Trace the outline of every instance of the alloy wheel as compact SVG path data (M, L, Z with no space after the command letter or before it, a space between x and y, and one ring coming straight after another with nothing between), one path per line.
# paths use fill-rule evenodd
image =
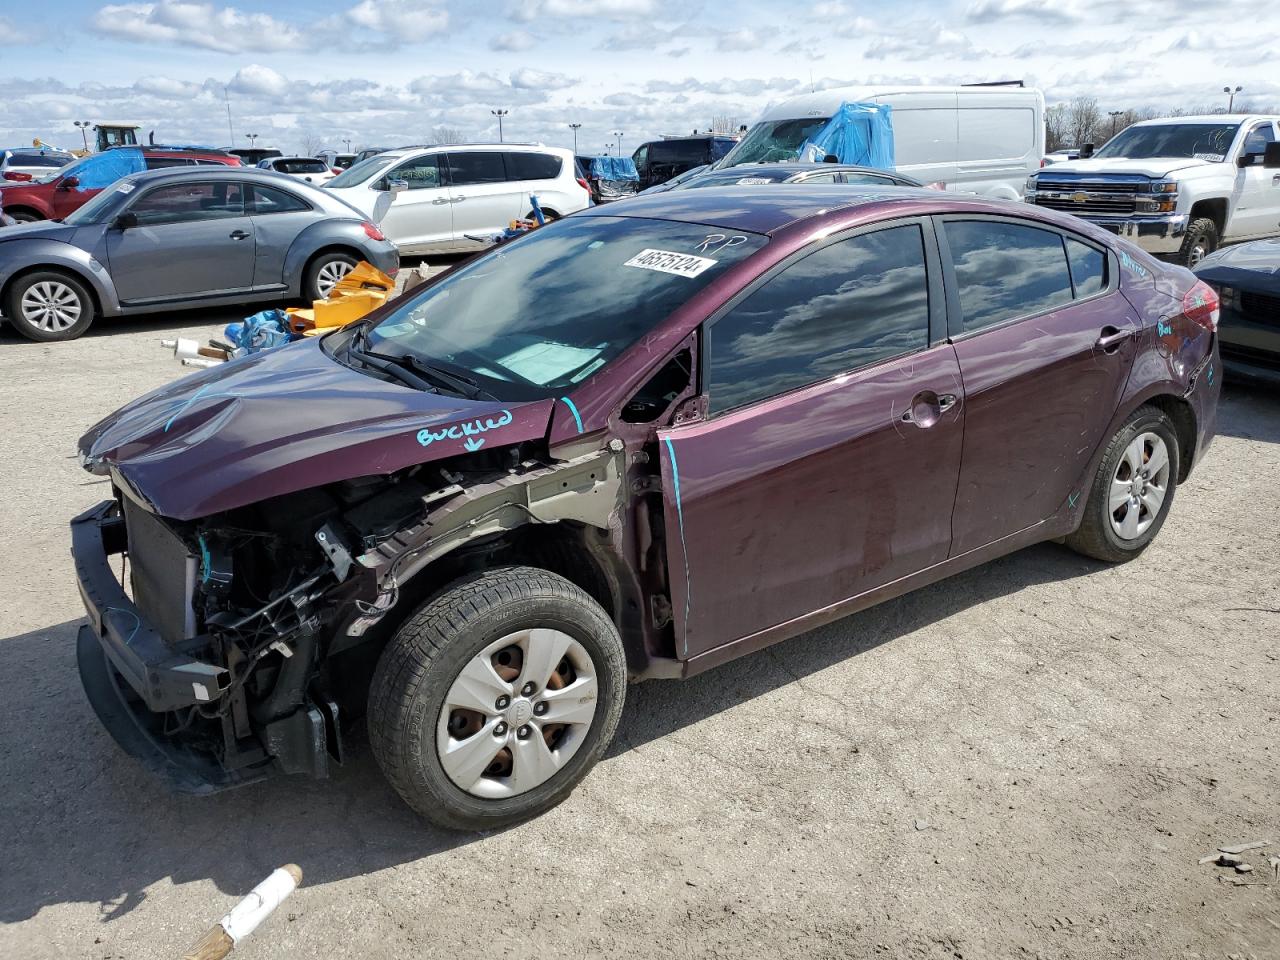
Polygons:
M583 645L562 631L536 627L510 634L486 646L466 664L449 688L437 722L437 751L445 773L453 784L473 796L499 800L525 793L551 780L582 746L595 717L598 685L594 663Z
M353 265L345 260L332 260L323 264L317 273L316 282L317 289L323 299L327 299L335 286L340 281L353 269Z
M1144 432L1133 439L1125 449L1111 482L1108 502L1110 522L1114 533L1122 540L1134 540L1142 536L1156 520L1169 489L1170 461L1167 445L1160 436L1152 432Z
M71 328L80 320L84 308L76 291L67 284L57 281L41 281L34 284L23 293L19 307L23 320L37 329L51 333L58 333Z

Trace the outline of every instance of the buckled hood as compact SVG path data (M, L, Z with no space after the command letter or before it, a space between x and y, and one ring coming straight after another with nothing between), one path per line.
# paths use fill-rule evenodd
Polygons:
M82 463L94 473L108 474L156 513L176 519L194 519L291 492L361 476L387 474L415 464L545 437L554 400L512 404L474 400L422 391L372 377L345 366L324 353L318 338L268 351L202 371L135 400L93 426L78 442Z

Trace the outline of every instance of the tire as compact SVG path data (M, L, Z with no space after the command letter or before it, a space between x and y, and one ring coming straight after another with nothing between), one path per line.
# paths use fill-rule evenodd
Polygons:
M554 210L543 208L542 211L547 224L553 222L561 218L560 214ZM531 208L525 218L527 220L536 221L536 216Z
M546 570L515 566L495 569L460 580L419 608L391 639L382 654L371 683L367 723L374 756L391 785L414 811L439 826L459 830L488 830L506 827L545 812L562 801L591 769L612 740L624 702L626 682L625 652L615 626L600 606L574 584ZM540 674L539 664L551 673L526 696L524 684Z
M359 263L357 258L348 253L337 251L329 251L321 254L313 259L307 268L302 289L304 299L309 301L322 300L326 298L335 283Z
M15 212L9 212L8 215L15 221L19 223L40 222L43 218L33 213L24 210L20 210Z
M1065 539L1066 545L1077 552L1106 562L1121 563L1137 557L1157 535L1170 510L1176 490L1180 467L1180 450L1175 429L1165 412L1151 406L1143 406L1136 411L1109 443L1093 480L1080 527ZM1156 440L1163 444L1165 462L1157 468L1150 467L1161 459ZM1143 480L1143 469L1152 475ZM1135 476L1134 466L1139 463L1141 467ZM1140 497L1135 506L1133 496Z
M1216 224L1211 218L1201 217L1192 220L1188 226L1182 245L1177 255L1176 262L1182 266L1193 268L1203 259L1219 247L1219 232Z
M12 283L7 292L4 305L5 316L14 330L25 338L39 342L50 342L72 340L82 335L92 323L96 313L93 299L85 283L70 273L48 270L26 274Z

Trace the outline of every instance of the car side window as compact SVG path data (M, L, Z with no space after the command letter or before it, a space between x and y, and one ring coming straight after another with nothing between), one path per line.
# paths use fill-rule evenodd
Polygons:
M496 151L448 153L448 164L450 181L453 186L463 186L505 182L507 177L502 154Z
M1264 154L1267 144L1275 142L1276 138L1273 124L1269 122L1259 124L1249 131L1244 142L1243 155L1260 155Z
M878 176L872 174L847 172L843 174L841 182L853 184L895 185L895 181L891 178Z
M410 190L435 188L442 186L439 156L431 155L408 161L393 169L387 176L387 180L402 180L406 181Z
M928 279L921 226L911 224L863 234L825 247L788 266L711 325L707 332L709 410L714 413L762 400L871 364L927 347L929 322Z
M523 181L532 180L550 180L559 177L563 162L558 157L548 154L529 152L513 152L505 155L506 168L507 174L511 180Z
M219 181L173 184L157 187L140 196L127 210L135 215L140 226L209 220L245 216L243 184L237 182Z
M1073 296L1071 279L1061 236L1055 232L1002 221L946 221L945 232L953 260L963 319L963 331L967 333L1020 317L1039 313L1071 302Z
M805 178L803 182L809 184L832 184L837 182L837 174L834 172L825 172L814 174Z
M251 189L252 201L252 212L257 215L302 211L307 211L311 209L310 205L301 199L282 190L258 184L254 184Z
M193 165L192 159L177 157L145 157L144 162L147 169L151 170L169 168L179 166L184 166Z
M1065 242L1075 299L1081 299L1096 295L1107 288L1107 261L1104 253L1096 248L1071 238L1065 238Z

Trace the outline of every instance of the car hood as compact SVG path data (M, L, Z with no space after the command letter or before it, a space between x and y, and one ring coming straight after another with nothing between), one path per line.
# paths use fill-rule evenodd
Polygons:
M413 465L546 436L554 400L507 405L420 391L371 377L342 365L325 353L316 338L260 353L194 374L135 400L93 426L78 442L82 463L95 473L107 474L157 514L177 519L193 519L308 488L368 475L387 474Z
M1090 158L1092 159L1056 162L1051 165L1051 174L1055 176L1062 173L1089 174L1133 174L1147 176L1153 178L1163 178L1188 169L1217 166L1209 161L1183 158L1155 158L1137 159L1115 158Z
M1223 248L1207 257L1193 271L1202 279L1258 292L1280 294L1280 238L1273 238Z
M24 223L20 223L0 229L0 242L18 239L53 239L69 242L79 228L75 226L48 220Z

